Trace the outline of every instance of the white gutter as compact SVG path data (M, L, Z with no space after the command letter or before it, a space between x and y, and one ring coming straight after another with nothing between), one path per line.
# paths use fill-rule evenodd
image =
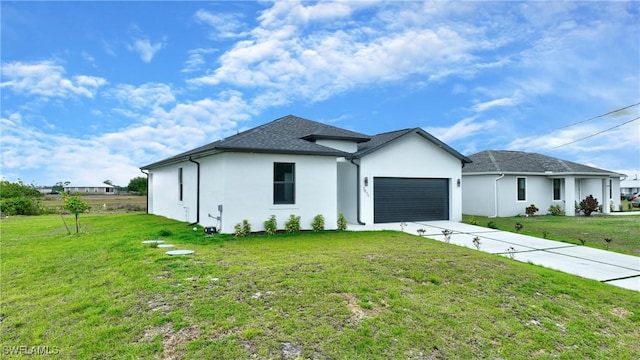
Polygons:
M493 217L498 217L498 180L502 179L505 175L504 173L501 173L500 176L495 179L494 188L494 205L495 213Z

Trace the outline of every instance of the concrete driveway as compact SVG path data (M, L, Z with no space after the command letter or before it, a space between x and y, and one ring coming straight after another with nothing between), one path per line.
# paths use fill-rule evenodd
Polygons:
M446 241L442 231L447 229L452 231L449 243L474 249L473 238L478 235L481 243L480 251L511 257L518 261L527 262L586 278L593 279L623 288L640 291L640 257L628 255L529 236L450 221L407 222L404 228L405 232L418 235L417 230L422 229L426 230L423 236L433 239ZM402 230L401 223L390 223L361 226L349 224L348 230Z

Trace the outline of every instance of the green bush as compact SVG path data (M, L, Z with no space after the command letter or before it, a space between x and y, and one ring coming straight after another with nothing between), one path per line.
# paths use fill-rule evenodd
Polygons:
M251 232L251 226L248 220L244 219L241 223L237 223L234 227L234 235L237 237L244 237L250 234Z
M565 215L564 209L563 209L561 205L551 205L548 210L549 213L554 216L561 216Z
M291 233L295 233L300 231L301 230L300 223L300 216L296 216L292 213L289 218L285 223L285 228L286 232Z
M277 230L277 222L276 217L275 215L271 215L269 219L263 222L264 227L265 229L265 233L269 235L273 235L276 234Z
M0 183L0 198L5 199L9 198L26 197L32 198L35 197L41 197L44 195L41 193L32 186L26 185L20 181L16 183L12 183L6 180L2 180Z
M340 213L338 217L337 225L337 229L340 230L346 230L347 228L347 221L343 213Z
M40 200L28 197L21 196L19 197L2 198L0 201L0 213L7 215L38 215L44 212L43 211Z
M487 225L487 227L494 229L497 229L498 228L496 223L493 221L489 221Z
M471 216L468 220L468 224L475 225L477 225L478 224L477 219L475 216Z
M323 216L324 215L319 214L314 217L314 218L311 225L312 225L312 229L317 232L319 231L323 231L325 226L325 220Z

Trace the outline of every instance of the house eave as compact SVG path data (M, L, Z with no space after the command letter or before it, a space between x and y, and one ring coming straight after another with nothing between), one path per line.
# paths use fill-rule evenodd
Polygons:
M511 171L491 171L469 172L465 172L463 169L462 176L502 175L511 175L534 176L541 176L551 178L557 178L569 176L580 177L585 178L589 177L594 178L601 178L605 177L612 178L619 178L621 174L613 173L601 173L579 172L533 172Z

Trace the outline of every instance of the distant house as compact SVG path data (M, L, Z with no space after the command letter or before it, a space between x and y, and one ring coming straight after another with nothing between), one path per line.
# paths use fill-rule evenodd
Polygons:
M621 195L628 196L640 192L640 179L638 179L637 174L636 174L634 179L625 178L625 179L620 182L620 191Z
M229 137L140 168L148 173L148 212L205 226L216 226L222 233L232 233L235 225L247 219L255 232L263 230L263 222L275 214L281 229L291 214L301 217L301 229L310 229L313 218L319 214L324 216L326 229L335 229L339 213L343 213L349 223L371 224L408 221L445 220L460 221L462 216L460 179L462 166L470 160L420 128L405 129L371 136L290 115Z
M468 156L473 162L462 169L463 184L462 188L463 210L464 214L498 217L507 217L525 213L525 208L534 203L539 210L538 214L546 214L550 205L559 205L564 209L567 216L575 216L575 205L589 195L593 195L603 207L603 213L610 213L610 207L618 209L620 202L620 180L621 174L539 154L515 151L505 151L487 150Z
M117 192L115 186L110 185L102 183L104 184L100 184L88 186L65 186L64 189L65 192L70 194L93 195L113 195Z

